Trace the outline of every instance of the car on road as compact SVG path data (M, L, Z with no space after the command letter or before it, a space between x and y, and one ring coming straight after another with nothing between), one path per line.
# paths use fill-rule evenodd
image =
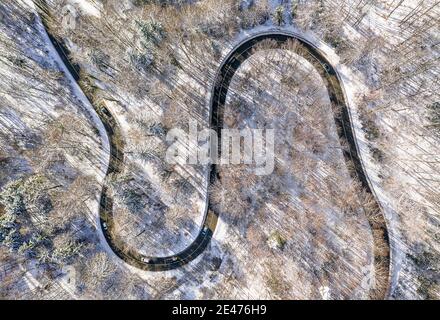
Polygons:
M107 118L112 118L112 116L110 112L109 112L107 108L103 107L102 106L101 111Z
M142 262L149 264L150 264L154 261L150 258L148 257L143 257L142 260Z

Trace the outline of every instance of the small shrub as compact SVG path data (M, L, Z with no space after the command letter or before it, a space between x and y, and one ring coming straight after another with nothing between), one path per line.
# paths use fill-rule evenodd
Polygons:
M155 45L159 45L165 37L165 31L162 25L158 22L154 20L143 22L145 21L136 21L136 25L137 25L141 33L143 38L141 43L145 49L151 49L151 47Z
M376 124L374 115L365 110L366 109L361 108L359 116L361 121L362 127L366 134L366 138L371 141L377 140L380 136L380 131Z
M373 159L378 162L383 162L384 158L385 158L385 154L379 149L375 147L370 147L370 149L372 153Z
M68 240L62 241L60 244L56 245L52 255L52 260L56 262L63 263L78 255L80 251L83 246L83 244L73 240L69 239Z
M26 208L24 200L24 186L22 180L17 180L10 183L4 187L4 190L0 194L0 202L5 208L6 213L10 216L14 216L22 214L26 211Z
M107 71L109 64L110 57L102 51L100 50L94 50L90 55L90 59L92 62L100 71L105 72Z
M267 243L270 248L275 249L283 250L286 243L286 240L282 237L278 231L274 231L276 232L273 232L269 238L268 237Z
M430 122L429 128L433 130L436 135L440 137L440 102L435 102L427 107L428 111L428 119Z
M298 7L298 0L292 0L290 13L293 20L294 19L295 19L297 15Z
M148 52L141 54L131 54L130 57L130 61L136 70L141 71L148 71L149 67L150 67L154 60L154 58L153 54L149 51Z
M280 5L281 6L276 7L274 14L274 20L278 26L281 26L284 22L284 17L283 19L284 11L284 7Z
M160 123L153 123L153 124L149 126L148 131L149 134L160 138L164 138L166 135L167 131L164 126Z
M417 289L417 293L425 300L437 300L438 298L437 294L435 293L435 289L439 282L435 279L429 278L422 276L418 276L419 286Z

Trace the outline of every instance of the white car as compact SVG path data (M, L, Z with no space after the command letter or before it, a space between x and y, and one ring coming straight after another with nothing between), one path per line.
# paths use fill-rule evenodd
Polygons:
M143 257L142 260L144 263L150 264L151 263L151 259L147 257Z

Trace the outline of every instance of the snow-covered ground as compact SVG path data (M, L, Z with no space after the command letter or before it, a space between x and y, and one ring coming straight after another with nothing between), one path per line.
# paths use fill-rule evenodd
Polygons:
M391 298L425 298L430 295L438 298L438 283L429 276L438 263L439 187L438 139L430 129L425 107L439 99L439 29L433 25L440 13L434 1L405 1L399 5L394 1L362 4L357 1L324 1L324 8L339 15L313 14L306 10L317 8L319 1L301 3L296 19L290 16L291 1L285 1L282 26L277 26L273 18L280 1L257 1L259 22L247 29L236 23L243 13L220 1L199 1L187 12L162 11L156 7L146 12L126 1L109 1L105 4L90 0L51 1L50 5L62 23L63 7L67 4L75 9L76 30L70 30L71 25L60 25L56 33L61 34L83 72L93 77L98 97L104 100L120 126L124 142L124 172L110 182L115 198L115 218L118 232L128 245L147 255L165 255L180 251L193 241L199 230L203 217L206 194L206 169L192 166L172 168L173 174L164 179L170 169L161 162L166 144L160 132L176 126L184 127L188 119L196 119L202 127L210 120L207 109L212 82L220 62L234 46L253 34L277 30L299 34L324 52L341 76L350 109L361 156L375 192L385 211L392 247ZM278 287L287 292L284 297L321 298L364 297L371 284L364 281L371 270L371 238L362 217L351 221L331 206L314 204L312 208L323 215L322 232L333 234L325 244L314 243L297 223L295 213L278 208L282 204L268 198L265 215L255 215L256 226L239 216L233 225L223 216L207 251L190 264L178 270L164 273L140 272L126 265L111 253L99 230L84 234L96 247L85 255L89 259L104 248L111 260L104 262L115 267L113 275L103 279L114 279L122 274L143 289L127 292L128 296L146 298L278 297L271 287ZM9 182L45 169L36 141L48 141L45 131L51 119L64 119L63 126L80 124L82 133L54 147L65 154L66 163L52 168L65 188L69 188L73 175L91 175L100 185L108 163L108 139L93 107L69 74L51 45L39 21L26 20L1 11L1 58L0 125L2 142L0 160L8 166L0 169L0 189ZM156 19L169 28L178 25L189 32L184 37L179 28L165 40L170 49L156 52L158 70L134 70L132 62L143 50L142 35L136 22L148 22ZM313 271L324 273L324 255L352 255L351 267L338 273L342 279L325 280L312 276ZM88 203L92 226L97 226L99 188ZM256 73L255 79L272 78L274 90L280 90L278 74ZM81 276L90 266L82 259L76 266L77 283L84 281ZM298 182L290 177L287 184L293 199L299 198ZM281 236L291 239L284 251L276 249L278 231ZM264 65L257 55L240 72ZM336 145L333 127L328 123L328 147ZM316 258L293 259L293 253L300 255L308 251L316 253ZM24 62L11 59L10 47L16 47ZM392 72L401 72L405 80L393 84ZM249 255L261 255L261 263L256 268ZM249 232L262 246L253 247ZM271 114L274 126L281 127L276 115ZM336 26L338 40L329 30L329 26ZM329 44L330 40L343 43L334 49ZM290 219L289 228L278 224ZM342 180L346 175L344 169L338 168ZM355 233L350 243L346 239L350 233ZM253 99L250 93L243 92L243 97ZM76 293L80 298L92 292ZM232 86L238 85L239 73ZM269 103L269 96L259 102ZM321 155L325 160L331 152ZM318 187L317 194L326 190Z

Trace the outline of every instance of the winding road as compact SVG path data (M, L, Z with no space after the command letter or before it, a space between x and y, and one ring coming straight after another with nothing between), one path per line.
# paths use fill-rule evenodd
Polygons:
M280 49L290 40L295 40L301 49L300 54L312 64L320 74L327 88L333 111L335 124L339 128L338 132L340 141L345 143L350 147L343 151L345 161L355 169L351 176L359 181L366 192L374 196L377 208L383 215L379 227L384 237L373 237L375 247L390 247L387 227L382 208L372 188L359 154L359 150L352 125L350 110L347 105L344 90L340 80L340 76L322 52L302 37L296 34L280 31L272 31L264 33L260 33L245 40L232 49L219 67L211 94L210 107L210 120L211 128L217 132L219 141L223 124L222 116L230 83L234 74L245 60L255 52L254 48L264 40L273 40ZM102 231L110 247L116 255L129 264L140 269L150 271L163 271L175 269L190 262L199 256L208 246L216 228L218 220L218 214L213 208L208 198L200 232L192 244L182 251L174 255L166 257L145 257L131 249L124 248L123 242L117 239L117 236L113 234L113 201L105 182L101 193L100 206L100 222ZM94 107L103 123L110 141L110 160L106 177L121 172L123 164L123 147L120 142L121 138L119 125L108 109L104 106L94 106ZM62 45L48 33L56 49L71 72L77 70L71 63ZM381 256L379 263L381 268L386 268L388 276L390 272L390 250L388 250L388 257ZM216 165L212 164L210 169L209 178L209 183L214 183L218 178ZM384 298L388 295L389 278L385 280L387 288L380 288ZM369 223L377 229L377 220L372 222L369 217ZM376 263L379 258L375 256Z

